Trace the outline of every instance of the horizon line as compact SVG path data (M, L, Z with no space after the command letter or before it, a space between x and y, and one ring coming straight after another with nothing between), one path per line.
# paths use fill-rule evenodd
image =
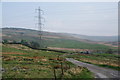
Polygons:
M75 33L63 32L51 31L45 30L41 30L44 32L48 32L59 33L72 34L80 35L87 36L98 36L101 37L98 35L91 35L81 34ZM28 28L16 27L1 27L1 29L4 28L12 28L25 29L33 30L40 31L38 29ZM108 37L115 36L120 36L118 35L109 35L111 36L107 35L108 36L104 35L106 36L102 35L100 36L104 37Z

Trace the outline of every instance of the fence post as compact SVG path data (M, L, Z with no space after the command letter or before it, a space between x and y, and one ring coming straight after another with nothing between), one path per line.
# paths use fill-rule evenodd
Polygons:
M62 75L64 74L63 65L62 61L61 63L61 67Z
M56 73L55 67L54 69L53 67L54 71L54 76L55 80L57 80Z

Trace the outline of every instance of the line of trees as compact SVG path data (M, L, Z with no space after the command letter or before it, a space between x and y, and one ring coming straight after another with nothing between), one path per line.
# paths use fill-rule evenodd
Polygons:
M40 44L37 42L33 41L29 42L26 40L21 40L21 44L32 48L35 49L40 49Z
M21 44L29 47L35 49L41 49L41 48L40 44L38 42L32 41L22 40L19 42L12 40L14 41L9 41L6 39L2 40L2 43L5 44ZM41 47L43 48L44 48L46 47Z

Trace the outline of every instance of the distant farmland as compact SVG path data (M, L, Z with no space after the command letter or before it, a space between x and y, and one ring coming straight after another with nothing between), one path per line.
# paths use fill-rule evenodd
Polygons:
M57 33L47 32L43 32L43 36L42 39L44 40L43 44L44 44L48 47L56 47L65 48L69 48L84 49L109 49L114 47L112 47L100 44L98 44L95 42L83 39L76 38L70 35L71 34ZM22 40L27 40L28 42L30 41L34 41L39 43L39 38L38 31L34 30L27 29L15 28L4 28L2 29L3 35L3 40L6 39L10 41L16 41L18 42Z

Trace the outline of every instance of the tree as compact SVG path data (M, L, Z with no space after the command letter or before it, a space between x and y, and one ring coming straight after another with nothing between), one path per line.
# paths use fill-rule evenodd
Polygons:
M24 46L29 46L29 44L27 40L21 40L21 44L26 45Z
M32 48L35 49L40 49L40 47L39 43L33 41L29 42L26 40L21 40L21 44Z
M13 41L12 43L15 44L18 42L14 40Z
M39 43L33 41L31 42L30 43L30 47L35 49L39 49L40 47Z
M112 49L109 49L108 48L107 53L112 54L113 52L113 50Z
M7 38L6 40L5 38L2 42L3 44L7 44L8 42Z

